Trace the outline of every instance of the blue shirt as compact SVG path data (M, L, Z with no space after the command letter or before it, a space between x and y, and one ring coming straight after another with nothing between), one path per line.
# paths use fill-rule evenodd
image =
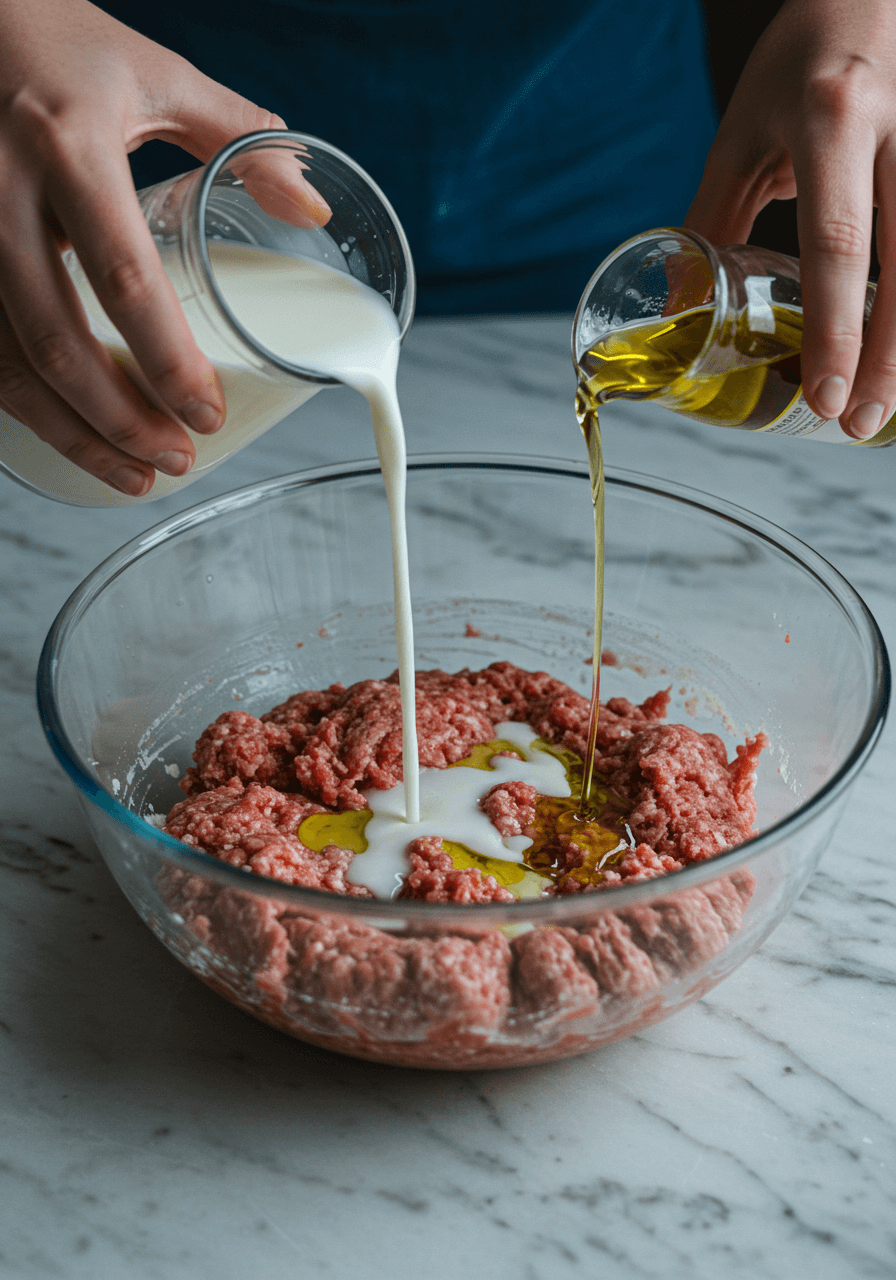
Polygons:
M717 121L699 0L387 0L220 0L213 6L191 0L154 8L133 0L111 0L104 6L116 16L187 58L203 72L285 119L289 126L326 139L354 157L385 190L408 234L419 277L419 314L571 310L599 261L619 242L648 227L680 223L698 185ZM138 187L185 168L143 151L132 159Z

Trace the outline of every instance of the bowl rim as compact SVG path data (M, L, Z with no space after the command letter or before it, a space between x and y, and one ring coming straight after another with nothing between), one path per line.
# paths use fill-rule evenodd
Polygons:
M520 900L506 904L453 904L359 898L288 884L243 871L182 843L131 811L87 772L63 725L55 693L62 654L69 636L92 603L113 580L155 547L213 519L308 487L380 474L377 459L360 459L304 470L241 488L204 501L164 520L130 540L99 564L69 596L46 635L37 670L37 704L42 727L53 753L81 795L186 871L199 872L226 887L237 887L261 897L352 915L365 922L394 928L405 922L433 924L450 920L459 926L520 923L520 915L541 924L660 899L725 876L808 824L841 795L864 766L882 732L890 701L891 675L888 652L876 620L853 585L818 552L772 522L724 499L675 482L627 469L609 468L606 475L607 492L633 490L700 510L767 542L812 574L843 609L870 648L873 661L872 695L864 722L844 762L828 782L788 816L747 841L712 858L629 886L614 886L603 893ZM590 484L588 466L584 461L492 453L429 453L408 456L408 473L462 470L492 470L573 478Z

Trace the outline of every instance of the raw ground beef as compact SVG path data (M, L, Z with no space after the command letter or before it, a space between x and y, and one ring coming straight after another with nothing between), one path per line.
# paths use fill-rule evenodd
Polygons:
M750 837L756 814L753 787L762 734L741 746L729 764L720 738L663 722L670 695L662 691L639 706L617 697L602 705L595 764L604 781L624 803L634 846L593 885L572 875L586 857L573 838L559 838L551 849L556 875L545 882L547 894L587 894L591 914L585 925L504 931L487 924L409 926L399 935L332 912L332 907L275 902L170 866L159 875L162 895L212 962L189 959L213 987L271 1023L306 1040L360 1056L418 1066L510 1065L566 1055L614 1039L614 1022L636 1001L644 1025L665 1014L667 984L720 954L739 928L756 882L743 868L698 889L678 891L653 905L611 909L612 886L648 879L714 855ZM366 808L363 788L391 788L403 780L397 674L385 679L297 694L259 719L240 711L225 712L202 735L182 787L188 796L171 810L165 830L194 848L266 878L358 897L373 896L348 878L353 854L332 845L319 854L298 841L297 829L309 814ZM444 767L465 757L475 744L491 740L500 721L521 721L556 745L584 754L589 706L587 700L554 678L499 662L482 671L418 673L417 714L421 766ZM439 903L505 903L515 895L476 869L456 869L438 837L413 840L402 898ZM493 786L480 804L502 835L530 834L538 796L528 784L513 782Z
M296 834L304 818L313 813L366 809L365 788L390 789L403 780L398 673L387 678L297 694L259 719L242 711L225 711L201 736L182 787L188 797L169 813L167 832L233 865L289 883L367 897L370 892L346 878L353 855L332 845L319 854L303 845ZM637 706L620 697L601 705L595 766L628 808L633 846L597 885L584 883L572 874L585 861L586 851L570 835L559 835L548 853L556 875L545 882L547 894L590 891L656 876L718 853L749 838L756 813L752 790L762 738L750 739L729 765L721 739L664 721L670 694L661 691ZM587 743L589 700L543 672L531 673L505 662L477 671L417 673L417 723L421 766L443 768L465 757L474 745L494 739L496 725L507 720L529 723L537 735L583 756ZM454 870L440 840L428 837L409 846L410 871L401 897L444 902L504 902L515 896L477 868ZM537 795L527 783L509 782L493 787L480 805L502 835L531 835Z
M169 865L160 875L160 888L168 907L185 926L171 942L192 970L229 1000L289 1034L329 1049L399 1066L458 1069L519 1066L583 1052L647 1026L700 995L741 960L727 945L739 929L756 882L744 867L697 889L681 891L650 906L611 907L612 895L596 896L591 918L572 927L533 928L520 933L468 922L407 928L399 935L325 910L262 899L240 889L220 889L204 877Z

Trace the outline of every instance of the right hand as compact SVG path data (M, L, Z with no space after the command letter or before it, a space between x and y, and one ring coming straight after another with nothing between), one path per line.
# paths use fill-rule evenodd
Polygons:
M127 495L140 496L152 487L156 468L169 475L183 475L195 461L195 448L182 423L205 435L223 424L226 406L216 372L196 345L162 265L136 198L126 154L151 138L176 143L204 162L233 137L262 129L286 127L282 121L201 74L184 59L145 38L83 0L0 0L0 175L0 406L77 466ZM150 404L92 334L59 252L72 246L98 298L171 416ZM308 187L308 223L323 224L330 212Z
M892 0L786 0L751 54L710 151L702 181L684 224L715 243L746 242L757 214L770 200L797 197L802 292L805 320L801 358L803 390L810 406L821 418L839 418L843 431L856 440L870 439L890 418L896 406L896 6ZM863 326L874 205L878 205L877 240L882 269L867 330Z

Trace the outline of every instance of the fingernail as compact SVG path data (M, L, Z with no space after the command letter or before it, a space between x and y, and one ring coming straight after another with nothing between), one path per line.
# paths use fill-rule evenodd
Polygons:
M844 378L838 375L826 377L817 387L814 397L815 406L826 419L838 418L845 408L847 396L847 387Z
M876 402L869 402L861 405L854 410L849 420L849 428L853 435L859 438L864 439L871 437L879 429L885 406Z
M183 420L196 431L202 434L212 433L218 429L223 421L223 415L220 409L207 402L195 401L181 408L180 415Z
M105 481L122 492L131 496L141 496L151 487L151 482L144 472L136 468L126 465L121 465L113 470L104 477Z
M159 470L171 476L179 476L184 474L192 467L193 459L184 452L171 450L163 453L152 460L154 466Z
M310 208L310 212L318 215L325 220L329 219L332 215L332 210L324 198L310 182L302 176L299 181L306 194Z

